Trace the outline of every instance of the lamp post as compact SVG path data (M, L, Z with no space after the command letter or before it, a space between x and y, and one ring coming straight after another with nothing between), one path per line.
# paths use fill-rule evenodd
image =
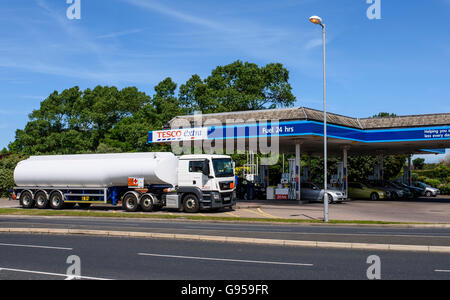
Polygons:
M324 221L327 222L329 221L328 212L328 200L327 183L328 185L327 178L327 156L328 158L327 151L327 119L326 98L327 94L326 93L326 27L321 18L317 16L312 16L309 20L314 24L322 26L323 40L323 87L324 123Z

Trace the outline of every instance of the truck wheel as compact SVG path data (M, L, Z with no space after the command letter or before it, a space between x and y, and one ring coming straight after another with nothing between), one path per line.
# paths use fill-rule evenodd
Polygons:
M22 193L20 199L20 203L22 207L27 209L32 208L34 207L35 203L35 202L31 193L32 192L26 191Z
M185 212L190 213L196 213L200 211L199 201L195 195L189 195L185 197L183 201L183 208Z
M146 212L150 212L154 211L154 207L153 198L149 195L145 195L141 198L140 203L140 205L143 211Z
M139 202L137 198L134 194L129 194L125 196L122 202L122 206L125 211L130 212L135 212L138 210L139 206Z
M64 201L62 196L61 193L57 192L55 192L51 194L49 202L52 209L59 210L63 208L64 206Z
M49 204L49 200L46 194L47 193L41 192L36 193L35 198L36 207L39 209L44 209L48 208Z

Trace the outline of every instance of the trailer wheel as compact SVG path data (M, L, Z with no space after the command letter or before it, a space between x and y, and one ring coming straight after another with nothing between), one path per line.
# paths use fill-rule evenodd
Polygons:
M200 209L199 202L198 198L194 195L188 195L184 198L183 203L183 208L185 212L190 213L195 213L199 212Z
M22 193L20 199L20 203L22 207L27 209L32 208L34 207L35 203L35 202L31 193L32 192L26 191Z
M138 199L135 194L131 193L127 195L126 195L123 200L122 202L122 206L125 211L130 212L135 212L137 211L139 207L139 203Z
M140 205L143 211L146 212L150 212L154 211L154 206L153 199L151 195L145 195L141 198L140 203Z
M50 197L49 204L50 202L50 207L53 209L58 210L62 209L64 206L64 200L62 194L59 192L53 192Z
M36 193L35 198L36 207L39 209L44 209L48 208L49 204L49 200L47 196L47 194L42 191Z

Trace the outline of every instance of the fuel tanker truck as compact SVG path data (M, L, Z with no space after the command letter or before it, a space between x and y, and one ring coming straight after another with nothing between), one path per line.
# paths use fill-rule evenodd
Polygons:
M81 208L87 208L92 204L103 204L122 205L124 210L131 212L141 209L147 213L164 207L176 209L190 213L194 213L202 209L218 209L226 207L232 207L236 202L234 164L229 156L217 155L189 155L178 157L171 153L129 153L127 154L101 154L46 156L34 156L19 163L14 171L14 177L17 187L14 188L13 199L19 200L22 207L43 209L50 208L57 210L65 208L71 208L78 204Z

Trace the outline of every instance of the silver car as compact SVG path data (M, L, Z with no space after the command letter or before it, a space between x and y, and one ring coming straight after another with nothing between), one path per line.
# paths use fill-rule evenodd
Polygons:
M436 188L434 188L422 182L414 182L413 185L420 188L425 189L424 194L427 197L435 197L439 195L440 195L440 190Z
M313 183L301 183L301 198L312 202L323 202L324 194L324 189L320 188L320 187ZM327 189L328 199L328 203L332 204L331 203L344 201L344 195L341 191L333 189Z

